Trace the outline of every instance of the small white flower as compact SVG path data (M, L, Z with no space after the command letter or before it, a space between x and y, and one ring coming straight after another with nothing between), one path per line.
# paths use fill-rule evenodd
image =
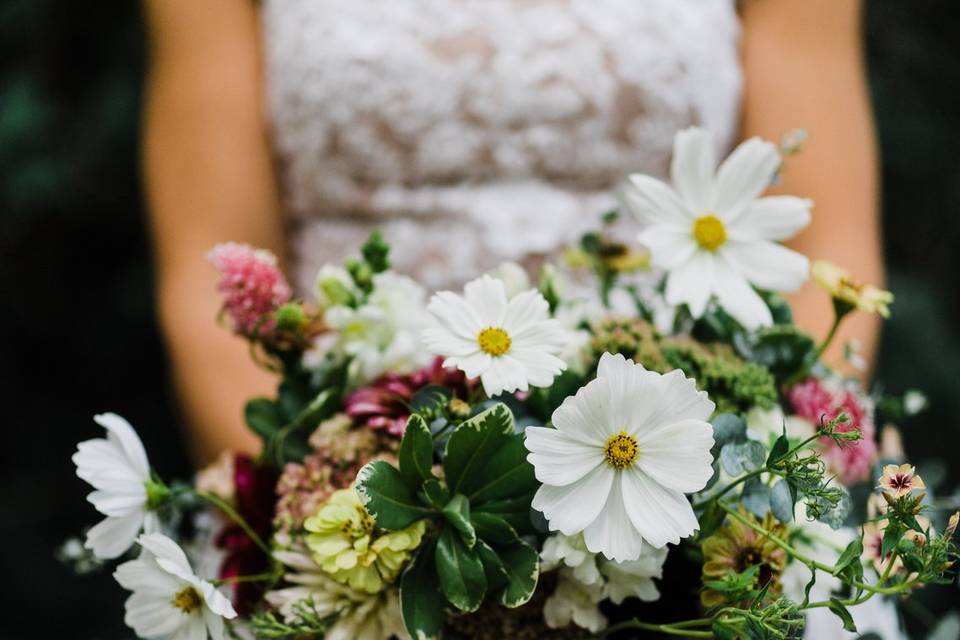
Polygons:
M142 638L174 638L178 640L205 640L208 636L214 640L221 640L224 636L224 618L231 619L237 615L228 599L211 584L195 575L184 552L173 540L159 533L141 535L137 541L144 548L139 558L123 563L116 569L114 576L121 586L133 592L126 602L125 623Z
M525 441L537 479L542 483L533 500L533 507L544 513L551 529L570 535L583 531L586 548L615 560L634 560L640 556L644 541L657 549L691 535L700 526L685 494L701 490L712 475L713 428L705 421L716 407L680 370L661 375L647 370L622 356L606 353L601 357L596 378L566 400L552 415L553 428L527 427Z
M575 578L585 584L594 584L601 580L601 576L597 563L597 555L586 548L582 534L567 536L561 533L556 533L547 538L544 542L541 554L541 570L545 572L550 571L560 566L561 564L571 569Z
M575 578L572 568L563 567L559 570L556 589L545 601L543 609L544 620L549 628L563 628L572 623L593 633L597 633L607 627L607 619L600 610L598 604L604 597L602 583L586 584Z
M549 305L540 293L532 288L508 299L503 281L485 275L466 284L463 296L447 291L439 292L432 297L428 309L437 321L437 325L424 331L424 340L430 352L447 357L443 365L462 369L468 377L479 377L488 396L494 396L503 392L526 391L532 386L545 387L565 368L565 363L557 356L566 346L568 335L558 321L549 317Z
M662 578L662 568L668 553L668 548L655 549L646 545L639 558L631 561L619 562L604 560L600 563L600 570L605 580L605 597L609 599L615 604L620 604L628 597L635 597L646 602L651 602L659 599L660 593L652 578Z
M364 305L357 308L346 306L336 306L327 310L325 317L327 324L338 332L335 346L353 358L350 374L352 382L359 384L369 381L384 373L408 373L428 364L429 358L419 337L429 320L424 307L426 292L419 284L407 277L387 271L373 277L373 289Z
M107 437L80 442L72 459L77 468L76 475L96 488L87 498L106 518L88 531L85 544L99 559L110 559L118 557L131 547L142 529L151 533L159 528L159 522L155 512L150 509L148 487L158 486L152 481L148 460L141 441L129 423L115 413L95 415L94 420L107 430Z
M531 284L529 276L525 269L517 263L512 261L504 261L497 266L489 275L503 281L508 299L516 295L531 288Z
M348 272L343 267L327 264L319 269L314 282L314 291L318 305L324 309L336 306L351 304L360 294L355 282Z
M712 296L716 296L720 305L746 328L751 329L772 324L771 313L753 287L776 291L794 291L806 280L809 270L807 258L777 243L790 238L809 223L811 200L789 196L758 197L769 185L780 164L780 156L774 144L753 138L744 142L716 169L712 139L704 129L690 128L676 134L671 169L673 188L649 176L633 174L624 193L625 204L646 227L640 234L640 242L651 250L653 266L667 272L666 299L669 304L686 304L695 318L702 316Z
M405 640L409 637L403 623L396 588L389 588L375 594L356 591L330 578L311 558L307 553L292 550L275 552L275 557L294 571L285 574L285 580L295 586L269 592L264 596L267 603L278 609L289 623L296 618L296 603L307 602L319 616L336 615L335 621L328 627L324 636L325 640L378 640L395 637Z

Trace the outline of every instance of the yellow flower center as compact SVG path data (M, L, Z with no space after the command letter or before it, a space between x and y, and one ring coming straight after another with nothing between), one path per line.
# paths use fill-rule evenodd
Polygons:
M706 214L696 219L693 226L693 236L700 247L709 251L714 251L723 245L727 241L727 236L724 224L715 214Z
M604 448L604 454L607 464L619 470L625 469L634 463L638 457L639 451L637 440L632 436L625 432L621 432L608 438Z
M478 343L482 351L493 356L500 356L506 353L510 349L512 341L508 334L503 329L495 327L488 327L480 332L477 338Z
M173 605L182 611L186 614L190 614L201 607L203 601L201 596L193 586L188 586L176 593L173 599Z

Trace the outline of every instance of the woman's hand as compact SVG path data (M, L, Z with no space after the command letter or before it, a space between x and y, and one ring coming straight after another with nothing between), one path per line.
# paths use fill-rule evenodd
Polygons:
M255 3L250 0L146 0L146 10L151 40L144 129L144 171L155 248L157 285L160 321L168 342L174 375L192 435L197 462L207 461L224 449L256 451L255 437L243 426L242 408L244 399L271 391L271 378L252 364L245 343L214 323L218 309L215 271L204 258L215 243L231 240L267 247L280 254L283 244L276 191L261 111L259 32Z
M826 259L843 266L866 283L883 285L883 271L878 196L877 153L864 69L860 24L861 8L859 0L747 0L741 4L745 77L743 135L775 140L788 131L802 126L810 135L801 153L788 159L782 173L782 191L814 199L813 223L790 244L813 259ZM859 340L865 360L872 364L879 328L876 315L852 314L845 322L825 361L851 374L842 357L843 345L853 339ZM791 298L798 323L818 340L826 334L833 318L829 296L809 282Z

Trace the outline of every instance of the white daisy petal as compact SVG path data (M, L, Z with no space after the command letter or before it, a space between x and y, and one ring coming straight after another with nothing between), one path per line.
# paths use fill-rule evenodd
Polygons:
M752 288L744 277L735 271L723 261L717 260L715 272L715 291L722 308L747 329L752 331L764 326L769 326L773 324L771 312L766 304L756 291Z
M638 438L639 454L636 464L642 471L665 487L686 493L691 493L702 490L712 474L712 456L710 451L714 443L713 430L710 424L701 420L686 419L672 424L666 424L641 434Z
M615 477L615 471L609 466L604 464L596 467L579 481L570 485L559 487L544 484L539 488L532 501L533 508L542 512L548 521L551 530L558 530L569 536L584 530L598 515L603 508Z
M664 424L669 424L686 419L706 421L715 409L715 404L709 400L707 393L697 390L695 381L686 377L682 370L674 370L658 377L656 386L651 398L646 419L638 433L642 435L645 429L656 428Z
M478 350L476 335L468 340L458 335L445 327L431 327L424 330L422 334L424 344L433 352L458 357L468 356Z
M556 428L569 436L582 442L603 445L610 436L620 431L623 426L614 424L609 415L609 377L598 377L579 389L575 395L566 398L551 416L551 421Z
M444 367L456 367L463 371L468 378L475 378L479 376L490 367L491 359L490 355L476 349L474 352L464 357L449 357L444 362Z
M552 319L544 319L535 324L529 324L524 328L518 331L510 333L513 342L512 349L523 349L530 350L534 349L549 353L556 353L565 346L570 337L568 332L559 321Z
M674 140L673 155L671 165L671 177L676 189L688 207L694 211L707 212L713 203L713 176L716 169L716 162L713 141L708 131L702 128L693 127L677 132Z
M549 316L549 305L543 295L533 288L516 295L508 302L502 323L502 327L512 336L529 327L536 327L543 322L543 318Z
M142 526L144 515L144 511L140 510L124 516L116 517L107 517L88 531L84 547L92 550L97 557L103 559L113 559L119 557L132 546Z
M678 229L686 229L692 223L694 216L687 208L676 193L666 184L652 177L640 174L629 175L628 183L622 193L625 204L630 212L642 223L650 225L660 225Z
M645 541L658 549L668 543L678 544L680 539L690 536L699 526L690 503L681 492L666 488L650 478L634 466L623 473L624 485L624 504L630 519Z
M182 614L167 601L147 596L143 594L135 593L129 597L126 603L126 610L124 622L141 637L152 638L169 636L179 627Z
M752 138L739 145L721 165L717 171L714 196L714 213L725 220L734 220L747 205L768 187L781 161L780 156L775 145L759 138Z
M701 317L705 311L714 287L713 280L713 272L714 256L702 251L697 251L690 260L668 273L665 295L667 302L672 305L686 304L695 318Z
M479 318L483 327L502 327L507 305L507 300L505 286L502 281L486 274L466 284L464 290L464 298Z
M536 479L543 483L555 486L564 486L580 480L597 466L604 463L604 456L601 448L597 446L589 446L564 434L556 429L530 426L525 429L525 444L530 453L526 458L535 468Z
M141 441L127 420L114 413L105 413L94 416L94 421L106 429L124 451L126 458L141 477L148 478L150 473L148 460Z
M602 553L608 558L615 561L637 560L643 549L643 538L640 533L633 525L624 506L624 495L622 485L624 473L615 478L603 509L597 517L584 531L584 541L588 550L595 553Z
M222 640L224 636L224 622L222 617L211 610L205 610L203 615L205 624L209 635L210 640Z
M87 499L99 512L109 516L125 516L135 511L142 511L143 507L147 500L146 489L144 485L126 486L116 491L108 491L96 490L87 495Z
M746 240L784 240L791 237L810 223L812 200L791 196L770 196L755 200L746 205L737 217L728 221L728 231L731 238Z
M442 326L462 340L475 341L477 334L486 326L473 307L469 305L464 298L450 291L442 291L435 294L431 299L427 307L428 311L432 314Z
M730 242L724 249L724 257L733 268L740 273L755 286L762 289L785 292L795 291L807 280L809 273L809 261L805 256L774 242L758 241L756 242Z
M690 260L699 248L691 235L691 229L681 229L655 225L647 228L639 234L638 241L650 250L652 265L659 269L669 270L674 269Z

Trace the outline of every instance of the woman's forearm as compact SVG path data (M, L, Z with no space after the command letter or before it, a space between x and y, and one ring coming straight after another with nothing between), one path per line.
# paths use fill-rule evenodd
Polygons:
M282 237L275 186L261 112L258 29L254 3L243 0L148 0L146 6L151 39L151 58L144 119L144 171L155 251L157 292L161 324L168 343L172 367L198 461L208 460L224 448L250 449L254 444L241 419L244 399L271 391L271 378L251 364L245 343L215 323L218 303L215 272L204 258L214 244L225 241L249 242L281 253Z
M852 0L748 0L742 4L744 28L743 42L745 78L743 133L776 140L787 131L801 126L810 135L800 154L788 158L782 176L782 191L814 199L813 223L790 244L813 259L826 259L845 267L865 282L880 285L883 281L883 271L878 193L877 154L862 55L859 2ZM858 340L867 363L872 363L880 326L875 316L853 313L845 322L826 358L828 363L851 373L841 356L844 343ZM798 323L819 340L827 333L833 317L829 298L811 282L791 297Z

